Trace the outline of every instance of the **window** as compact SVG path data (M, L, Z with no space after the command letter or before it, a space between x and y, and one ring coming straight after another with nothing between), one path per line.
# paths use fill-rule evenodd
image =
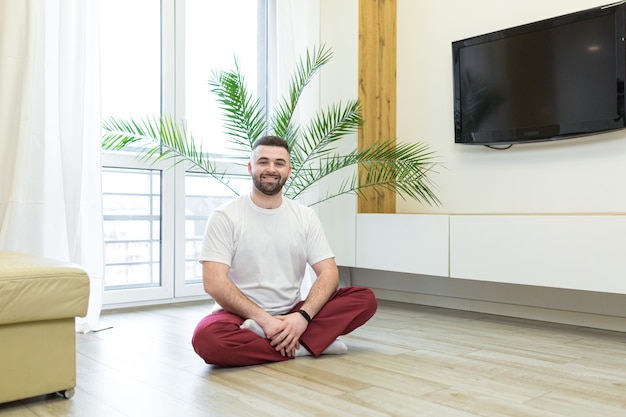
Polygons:
M105 290L144 287L160 286L160 242L161 230L160 226L161 188L160 184L161 174L160 170L111 168L104 168L102 173L104 218L105 251L106 255Z
M264 64L258 50L264 50L264 40L257 38L259 18L264 19L258 0L233 0L225 1L185 0L185 44L184 51L185 73L184 116L188 127L196 136L196 140L201 141L204 148L215 154L230 154L226 140L220 140L223 136L221 113L207 82L212 71L216 69L233 69L236 57L243 72L250 90L254 91L259 79L258 74L263 74L262 68Z
M219 157L230 153L222 131L221 114L207 84L212 70L233 68L235 55L247 76L248 85L252 90L264 76L265 24L265 0L233 0L226 2L203 0L108 0L100 3L101 21L101 49L102 107L103 117L141 117L164 113L183 121L205 149ZM103 193L106 239L105 304L111 305L205 295L201 283L201 267L197 261L207 217L216 206L234 197L231 191L206 175L198 172L186 172L182 164L170 169L168 162L151 163L138 159L130 152L107 152L103 157ZM244 166L232 165L229 169L233 184L243 192L251 186Z

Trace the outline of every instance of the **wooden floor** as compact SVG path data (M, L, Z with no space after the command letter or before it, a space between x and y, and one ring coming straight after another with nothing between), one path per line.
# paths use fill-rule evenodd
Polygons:
M343 356L306 357L287 362L235 369L221 369L208 366L196 356L190 345L190 337L195 324L207 312L207 305L183 305L106 313L102 320L113 328L94 333L77 335L77 387L75 396L68 400L52 395L0 405L0 416L168 417L249 416L437 416L513 416L626 417L626 334L428 307L381 303L378 312L368 324L343 339L350 348Z

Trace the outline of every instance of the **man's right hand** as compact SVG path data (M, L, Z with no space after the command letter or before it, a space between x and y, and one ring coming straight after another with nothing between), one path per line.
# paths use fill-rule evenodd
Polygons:
M306 329L308 325L307 321L298 313L293 313L274 317L277 322L278 320L279 325L273 328L271 332L266 332L266 334L271 341L271 345L284 356L294 357L297 349L300 347L299 340Z

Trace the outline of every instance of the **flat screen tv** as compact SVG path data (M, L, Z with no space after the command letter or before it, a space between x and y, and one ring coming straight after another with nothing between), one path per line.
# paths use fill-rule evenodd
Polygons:
M626 5L622 3L600 7L453 42L453 73L455 143L486 145L511 144L555 140L589 135L626 127L624 114L625 44Z

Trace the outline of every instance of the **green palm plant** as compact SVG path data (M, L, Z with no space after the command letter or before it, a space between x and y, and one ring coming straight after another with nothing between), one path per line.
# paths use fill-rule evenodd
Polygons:
M236 58L234 70L214 70L209 80L211 91L216 97L224 118L224 129L233 148L247 163L255 140L263 135L270 134L285 138L290 146L292 173L284 188L284 196L294 199L330 175L348 168L353 168L352 172L311 205L345 194L361 194L365 189L392 190L405 199L410 198L432 205L440 205L429 176L438 164L436 155L424 143L400 143L378 142L365 149L342 153L338 151L339 141L346 135L357 131L362 122L358 100L335 104L317 112L306 126L301 126L294 116L302 93L311 80L332 57L332 51L323 45L308 52L298 62L289 84L289 91L270 116L262 106L260 99L254 97L248 89ZM110 150L135 149L142 158L153 161L169 159L175 164L184 162L190 165L189 170L207 173L230 188L236 196L237 191L229 185L227 172L218 170L216 163L186 129L169 116L124 119L108 118L103 121L102 148Z

